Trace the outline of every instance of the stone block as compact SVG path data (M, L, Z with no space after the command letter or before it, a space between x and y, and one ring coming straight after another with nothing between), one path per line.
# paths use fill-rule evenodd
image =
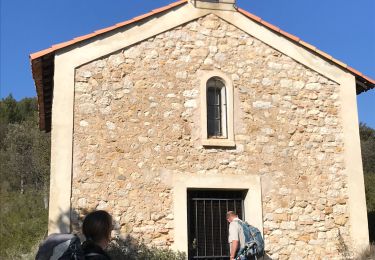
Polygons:
M253 107L259 109L268 109L273 107L271 103L272 102L266 101L256 101L254 102L253 103Z

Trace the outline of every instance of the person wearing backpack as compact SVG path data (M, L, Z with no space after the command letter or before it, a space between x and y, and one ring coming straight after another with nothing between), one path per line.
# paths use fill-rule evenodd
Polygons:
M239 223L239 219L237 214L233 211L228 211L226 215L226 218L229 223L228 241L230 245L230 260L234 260L237 256L240 249L245 247L245 240L244 233L242 229L242 227Z
M238 218L238 215L233 211L227 211L226 218L229 223L229 228L228 241L230 245L230 260L244 260L255 259L255 260L264 255L264 241L260 232L256 227L252 226Z
M111 239L112 223L112 218L110 214L102 210L89 213L84 220L82 230L86 240L82 245L79 238L76 234L51 234L41 243L35 259L40 260L110 260L110 257L106 254L104 250L108 245Z
M85 260L110 260L110 258L104 251L107 247L111 239L111 232L113 228L111 215L107 212L103 210L99 210L90 213L86 216L83 222L82 231L86 239L86 241L82 244L82 248L85 256Z

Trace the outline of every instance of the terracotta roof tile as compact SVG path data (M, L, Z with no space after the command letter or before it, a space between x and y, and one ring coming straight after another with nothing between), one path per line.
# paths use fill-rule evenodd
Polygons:
M152 10L153 14L154 13L162 12L171 8L169 5L167 6L162 7Z
M347 66L347 69L355 74L356 74L363 77L363 74L357 70L349 66Z
M246 16L251 19L265 26L270 29L279 33L289 39L303 46L313 52L314 52L319 55L326 59L331 61L337 65L348 70L356 76L357 76L372 84L375 84L375 80L362 74L362 73L350 67L346 64L334 58L330 55L318 49L314 46L302 40L298 37L294 35L284 31L277 27L263 20L259 17L250 13L245 10L238 8L238 11ZM374 86L371 87L374 88Z
M130 24L134 21L130 20L126 20L128 21L121 22L116 24L116 26L120 27L123 26Z
M316 49L315 52L316 52L325 58L331 60L332 62L332 56L328 54L327 53L322 51L318 49Z
M156 13L153 13L153 11L150 11L152 12L141 15L138 16L133 18L132 21L135 21L133 22L141 20L150 16Z
M51 47L46 49L45 49L35 53L31 54L30 55L30 59L33 60L41 57L54 51L55 50Z
M117 25L109 27L94 31L95 34L97 35L108 32L109 31L119 28L119 26L115 26Z
M31 60L41 57L47 54L66 47L73 44L83 41L96 36L116 29L146 18L158 13L165 11L171 8L182 4L188 2L188 0L180 0L163 7L155 9L148 13L138 16L126 21L118 23L116 25L101 29L89 34L83 36L77 37L72 40L57 44L51 47L41 51L34 53L30 55ZM298 37L294 35L282 30L278 27L270 23L263 20L259 17L243 9L239 8L238 7L238 11L253 20L260 23L270 29L277 32L291 40L296 42L314 52L344 68L348 68L346 64L333 58L332 56L318 49L314 46L302 40ZM353 69L349 69L351 72L361 76L364 75L361 73L354 73L358 71ZM371 82L374 80L368 80Z
M331 60L335 63L345 68L349 67L348 66L348 65L343 62L341 62L341 61L336 59L332 57Z
M300 40L299 43L305 47L313 51L315 51L317 48L314 46L302 40Z
M75 39L65 42L53 45L52 44L52 49L54 50L61 49L68 46L73 44L77 42L77 40L73 40Z
M280 30L279 33L294 41L299 42L300 40L300 38L294 35L282 30Z
M260 23L264 25L270 29L271 29L277 32L280 32L281 29L279 27L275 26L270 23L267 22L263 20L261 20Z
M375 79L373 79L367 76L362 74L362 77L366 80L372 84L374 84L375 86Z
M243 10L245 9L238 8L238 11L243 14L252 19L258 22L260 22L262 19L259 17L253 14L248 12L249 11Z
M181 1L177 1L170 4L168 6L172 8L173 7L180 5L182 3L188 2L188 0L179 0Z
M31 54L30 55L30 59L32 60L66 47L73 44L83 41L96 36L116 29L143 19L153 15L170 9L176 6L179 6L189 1L187 0L181 0L174 3L161 8L156 9L150 12L133 18L133 19L118 23L116 25L101 29L89 34L83 36L77 37L72 40L53 45L53 46L44 50Z
M92 34L88 34L86 35L74 38L74 41L75 39L77 43L78 42L88 39L92 37Z

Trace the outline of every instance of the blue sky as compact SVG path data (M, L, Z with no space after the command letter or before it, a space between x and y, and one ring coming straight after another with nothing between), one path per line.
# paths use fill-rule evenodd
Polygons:
M12 93L17 100L26 97L36 96L35 88L31 75L30 63L28 58L29 54L49 47L54 44L68 40L120 22L173 2L173 0L139 0L135 1L125 0L66 0L62 1L52 0L0 0L0 51L0 97L4 97ZM369 0L289 0L285 1L275 0L237 0L237 5L290 33L294 34L336 58L348 64L371 78L375 78L375 20L373 16L375 9L375 0ZM359 119L375 129L375 90L371 90L358 96Z

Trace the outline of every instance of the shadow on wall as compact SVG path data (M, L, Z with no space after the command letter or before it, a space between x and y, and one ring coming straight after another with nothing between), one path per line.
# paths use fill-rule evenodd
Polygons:
M143 243L140 243L130 235L128 235L124 238L117 237L113 239L108 249L108 252L112 259L121 260L136 260L140 259L159 260L186 260L186 254L182 252L176 252L169 249L165 249L153 247L150 247ZM68 225L70 219L83 220L82 216L86 215L93 210L91 209L82 209L80 213L76 211L68 212L61 212L56 224L62 233L69 233L72 227ZM373 211L368 213L369 236L371 244L375 242L375 211ZM339 235L339 240L341 246L340 251L344 259L348 259L349 252L340 234ZM264 257L259 259L273 259L265 253ZM115 222L113 226L117 226ZM78 235L82 238L81 234Z
M48 222L53 226L58 227L59 232L62 233L69 233L73 230L74 230L73 226L71 224L71 220L73 220L77 222L80 218L80 216L85 216L90 212L94 210L95 209L81 209L80 212L74 210L68 211L64 211L60 208L60 213L59 217L56 222L50 221ZM80 230L80 227L76 227L79 228Z
M146 259L151 260L186 260L186 254L182 252L176 252L172 250L166 248L162 248L150 247L145 244L138 241L130 235L128 235L124 238L116 237L112 241L107 249L108 254L110 255L112 259L121 260L142 260ZM58 219L55 223L50 223L58 227L61 233L70 233L72 229L78 232L73 231L73 233L76 233L83 241L84 237L81 233L81 226L69 226L70 218L78 223L82 223L83 219L89 212L93 211L93 209L83 209L78 212L74 210L70 212L63 212L61 209L60 215ZM118 226L115 222L113 226Z
M163 249L152 247L151 248L144 244L140 244L134 239L128 235L125 239L116 238L112 242L109 248L108 247L108 252L112 259L121 260L142 260L146 259L151 260L183 260L187 259L186 254L181 252L176 252L169 249ZM256 259L265 260L273 260L266 253L264 256Z
M66 212L60 209L60 214L58 219L56 222L50 221L49 220L49 225L55 226L59 228L60 233L70 233L72 229L71 228L70 224L71 214L78 214L76 213L71 213L70 211Z
M121 260L145 260L143 259L152 260L183 260L187 259L186 253L182 252L177 252L167 248L161 248L151 247L143 243L141 243L131 236L129 233L125 238L119 237L114 238L107 249L108 254L110 255L112 259ZM76 233L83 241L83 235L80 233L81 229L80 225L73 228L73 226L69 226L70 219L74 220L77 223L82 223L84 216L95 209L81 209L80 212L74 210L70 212L65 212L61 211L58 220L54 223L50 223L58 227L61 233L69 233L74 229L73 233ZM272 259L266 253L263 258L258 258L261 259L267 260ZM113 222L114 226L118 226L118 223L114 223Z

